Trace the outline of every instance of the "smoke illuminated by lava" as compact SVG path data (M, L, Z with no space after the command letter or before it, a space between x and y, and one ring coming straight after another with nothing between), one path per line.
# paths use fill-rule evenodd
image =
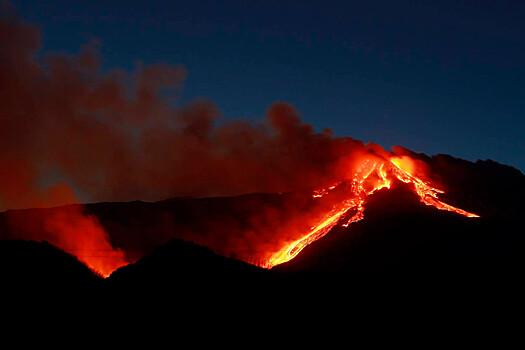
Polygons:
M12 229L16 232L13 238L40 241L46 241L66 252L71 254L98 274L104 277L109 276L114 270L129 263L124 252L120 249L114 248L110 242L109 236L96 217L85 213L83 205L72 205L61 207L44 209L40 212L12 211L7 212L7 218Z
M420 172L417 162L407 156L398 156L348 137L335 137L329 129L318 132L301 120L294 108L285 103L274 103L268 110L262 123L231 121L217 124L218 110L211 102L197 101L180 107L168 93L178 91L185 76L184 68L165 65L140 65L132 72L102 70L96 47L86 46L76 55L40 55L40 31L11 15L0 20L0 210L35 207L49 207L82 201L156 200L179 196L211 197L256 193L310 193L312 188L321 188L306 200L300 196L285 200L281 207L260 203L238 209L247 216L222 218L209 213L201 216L193 229L181 226L174 220L142 241L151 240L158 246L173 238L183 238L209 247L219 253L270 268L294 258L306 246L324 236L337 225L347 226L363 219L367 198L379 189L390 188L394 180L410 184L424 204L469 217L477 216L438 200L443 191L432 186ZM102 275L107 276L115 269L130 262L126 249L116 248L110 234L99 218L85 211L83 206L48 209L38 217L25 217L25 213L8 212L10 231L7 239L45 240L70 253Z

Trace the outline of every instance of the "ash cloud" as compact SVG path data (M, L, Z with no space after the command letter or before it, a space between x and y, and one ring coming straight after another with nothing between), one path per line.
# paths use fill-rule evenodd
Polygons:
M221 112L210 101L196 101L183 106L172 103L187 74L182 67L166 65L140 65L132 73L121 70L102 71L96 45L90 44L83 47L74 55L40 53L40 30L12 16L0 19L0 209L58 205L77 201L76 193L89 201L154 200L177 196L204 196L231 195L254 192L283 192L318 187L345 177L351 165L351 154L369 151L362 143L348 138L336 138L328 131L317 132L301 120L296 110L288 104L279 102L270 106L264 120L259 123L238 121L216 124Z
M222 254L257 263L279 248L283 241L293 240L329 209L330 205L311 204L310 190L331 184L353 174L354 163L360 154L378 151L350 138L335 138L328 129L319 133L301 120L296 110L286 103L279 102L269 106L264 120L256 124L240 120L218 124L220 112L212 102L201 100L184 105L174 103L186 75L184 67L167 65L140 65L132 72L117 69L109 71L102 70L96 44L84 45L76 55L40 53L40 30L12 16L0 18L0 209L47 207L89 201L156 200L180 196L209 197L261 192L276 193L307 190L308 195L286 197L283 203L274 204L263 199L242 200L231 208L233 215L214 207L214 214L197 210L194 224L186 224L185 217L192 214L179 207L182 217L171 214L158 222L145 222L142 228L151 226L155 232L143 229L135 240L140 243L135 247L129 233L135 225L125 226L126 236L119 240L118 230L111 230L112 222L102 222L82 205L62 207L36 212L7 212L9 231L0 234L3 238L45 240L74 255L93 269L104 275L136 258L130 252L147 253L145 246L157 246L174 237L187 239L207 246Z

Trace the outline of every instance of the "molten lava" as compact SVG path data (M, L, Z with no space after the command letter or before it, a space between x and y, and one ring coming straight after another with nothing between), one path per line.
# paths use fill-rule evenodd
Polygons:
M308 245L324 236L335 226L339 224L345 227L364 218L365 203L367 198L375 192L384 188L390 188L394 180L413 185L413 189L423 203L438 209L453 212L471 218L475 218L480 216L441 202L437 196L445 191L436 188L415 175L417 166L415 162L408 157L392 157L388 159L376 158L368 158L363 160L352 178L347 197L334 205L332 209L315 225L304 236L285 245L260 266L268 268L284 263L294 258ZM343 182L314 192L313 197L317 199L321 198L343 184ZM346 221L341 221L347 217Z

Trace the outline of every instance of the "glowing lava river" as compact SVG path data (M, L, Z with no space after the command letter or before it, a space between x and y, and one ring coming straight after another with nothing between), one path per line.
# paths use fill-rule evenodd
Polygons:
M259 265L265 268L270 268L294 259L306 246L326 235L336 225L348 226L352 223L360 221L364 218L365 204L367 198L378 190L391 187L393 181L397 180L407 184L411 184L413 190L419 197L421 202L428 206L432 206L438 209L452 212L470 218L475 218L480 216L439 201L439 195L445 192L432 186L427 182L416 176L416 163L409 157L403 156L401 157L392 157L388 159L375 158L366 159L361 163L350 182L348 193L344 199L336 203L329 212L302 237L286 244L263 263ZM313 194L313 198L321 198L342 185L342 182L318 191Z

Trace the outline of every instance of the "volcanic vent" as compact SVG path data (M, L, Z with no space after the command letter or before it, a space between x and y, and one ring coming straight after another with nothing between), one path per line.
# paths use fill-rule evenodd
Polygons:
M400 181L411 185L414 192L419 196L422 203L435 208L452 212L471 218L479 217L478 215L442 202L439 197L444 191L434 187L426 181L416 176L418 163L407 156L385 158L370 156L363 159L351 179L339 182L327 188L320 189L313 194L314 198L321 200L325 197L329 197L334 192L343 192L342 198L334 203L332 207L321 219L316 225L312 226L311 230L298 239L283 246L283 248L275 253L268 260L260 265L267 268L284 263L294 258L308 245L324 236L336 225L348 226L353 223L364 219L364 213L367 197L384 188L390 189L393 181Z

